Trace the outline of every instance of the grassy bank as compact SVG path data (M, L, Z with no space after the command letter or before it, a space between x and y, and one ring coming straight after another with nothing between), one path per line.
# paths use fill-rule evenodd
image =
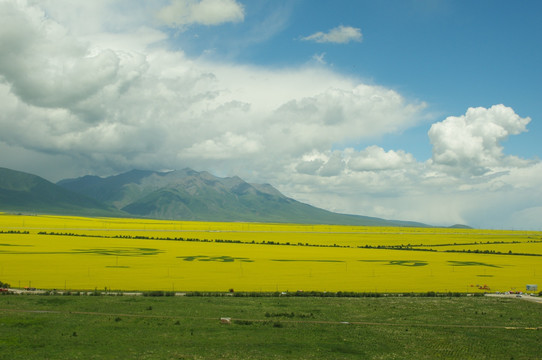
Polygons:
M182 297L13 295L0 297L0 358L19 359L119 359L360 359L402 359L406 358L429 359L443 358L480 359L539 359L542 344L542 305L516 299L502 299L479 297L419 298L402 297L358 298L282 297L277 298L221 297ZM231 318L231 324L220 324L221 317Z

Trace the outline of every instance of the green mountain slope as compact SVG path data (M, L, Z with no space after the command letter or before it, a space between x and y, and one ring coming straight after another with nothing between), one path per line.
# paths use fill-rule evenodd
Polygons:
M0 168L0 211L7 211L37 212L42 213L56 213L80 215L111 216L121 214L118 210L107 206L95 200L77 193L71 192L48 181L38 176L5 168Z
M427 226L420 223L401 221L393 221L370 217L338 214L311 206L286 197L269 184L250 184L238 177L219 178L207 172L198 172L187 168L182 170L167 172L159 172L135 170L122 174L105 178L87 176L80 178L60 181L58 185L70 190L95 199L129 214L136 216L164 219L213 221L244 221L294 223L358 225L391 226Z

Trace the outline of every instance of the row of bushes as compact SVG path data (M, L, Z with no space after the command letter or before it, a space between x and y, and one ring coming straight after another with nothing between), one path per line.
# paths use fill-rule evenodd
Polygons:
M297 246L318 247L334 247L349 248L352 246L333 244L328 245L322 244L296 243L272 241L266 241L258 242L254 240L250 241L215 239L204 239L176 237L153 237L138 235L134 236L130 235L115 235L111 236L68 233L47 232L42 231L37 233L40 235L74 236L89 237L116 238L136 239L159 240L177 241L198 242L233 243L267 245ZM500 241L477 242L457 244L440 244L426 245L422 244L414 245L409 244L393 245L360 245L356 248L371 249L403 250L416 251L427 251L436 252L437 250L430 248L433 246L458 246L482 244L512 244L521 243L518 241L512 241L508 242ZM493 254L520 255L529 256L542 256L541 254L521 253L514 253L511 251L504 253L492 250L457 250L449 249L444 252L474 253ZM530 242L542 242L542 240L531 240ZM24 232L17 232L28 234L28 230Z
M483 296L483 293L475 293L447 292L437 292L431 291L419 293L412 292L394 293L366 292L351 292L341 291L337 292L307 291L297 291L295 292L235 292L231 293L217 292L189 292L185 293L185 296L195 296L218 297L226 296L243 297L451 297L474 296Z
M486 254L490 254L507 255L528 256L542 256L542 254L530 253L515 253L510 250L507 252L503 252L492 250L481 250L477 249L471 250L472 249L464 250L458 250L448 249L450 250L445 250L445 252L456 253L465 253Z
M396 293L362 292L317 292L319 291L285 293L277 292L238 292L234 293L214 292L194 292L182 293L182 296L193 297L225 297L229 296L240 297L325 297L348 298L362 298L401 297L465 297L469 296L480 297L486 293L437 292L432 291L417 293L412 292ZM69 291L63 292L49 291L38 293L23 293L26 295L39 295L46 296L51 295L74 296L124 296L124 292L78 291ZM173 297L177 293L170 291L149 291L140 293L146 297ZM0 292L0 295L16 295L17 293L10 291ZM542 298L542 290L537 294Z
M149 291L147 292L142 292L143 296L150 297L162 297L166 296L167 297L171 296L175 296L175 292L171 291Z

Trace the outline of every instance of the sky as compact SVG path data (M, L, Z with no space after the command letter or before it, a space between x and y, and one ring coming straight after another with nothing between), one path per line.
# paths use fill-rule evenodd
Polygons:
M52 181L92 174L105 177L134 169L166 171L188 167L223 177L236 175L251 183L270 183L287 196L331 211L448 226L459 223L479 228L542 230L542 89L541 2L537 0L340 0L106 0L84 1L62 0L0 0L0 166L35 174Z

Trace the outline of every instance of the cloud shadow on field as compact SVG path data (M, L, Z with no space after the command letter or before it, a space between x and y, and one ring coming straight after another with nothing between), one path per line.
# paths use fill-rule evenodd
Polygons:
M132 248L128 247L126 248L105 248L83 249L74 249L71 251L60 251L56 252L38 251L23 252L11 251L0 251L0 253L6 254L17 255L66 255L89 254L111 256L144 256L155 255L165 252L162 250L151 248Z
M253 262L255 261L248 258L240 257L222 256L218 256L214 257L205 255L197 255L195 256L178 256L176 257L182 259L185 261L196 261L194 260L209 262L207 261L220 262L235 262L235 260L237 260L243 262Z
M337 260L321 260L317 259L311 260L307 260L289 259L270 259L271 261L280 262L328 262L332 263L343 262L345 261Z
M106 268L132 268L129 266L124 266L117 265L113 266L106 266Z
M27 245L17 244L1 243L0 246L11 247L33 247L33 245Z
M502 266L491 264L479 262L469 261L448 261L449 265L452 266L482 266L498 268L502 268Z
M429 265L427 261L413 260L359 260L357 261L364 262L375 262L388 263L386 264L382 264L385 265L394 265L401 266L416 267Z

